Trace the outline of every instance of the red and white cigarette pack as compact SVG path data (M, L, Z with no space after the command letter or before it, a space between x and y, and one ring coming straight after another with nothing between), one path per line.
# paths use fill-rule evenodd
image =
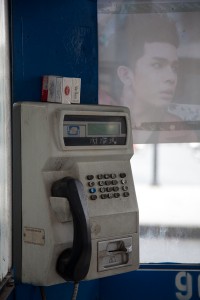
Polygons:
M42 83L42 101L45 102L52 102L68 104L75 103L73 104L78 104L80 103L80 99L81 79L79 78L71 78L49 75L51 76L43 76Z

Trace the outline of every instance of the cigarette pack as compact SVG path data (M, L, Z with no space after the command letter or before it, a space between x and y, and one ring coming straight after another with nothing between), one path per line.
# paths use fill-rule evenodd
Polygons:
M80 103L80 99L81 79L79 78L70 78L58 76L54 76L50 75L51 76L43 76L42 83L42 93L41 100L44 102L52 102L68 104L74 103L78 104Z

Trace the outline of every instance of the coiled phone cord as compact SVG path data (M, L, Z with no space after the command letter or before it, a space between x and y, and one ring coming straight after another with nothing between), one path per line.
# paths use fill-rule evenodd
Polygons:
M41 298L42 300L46 300L46 298L45 291L43 286L38 287L40 288L40 292Z
M76 300L77 298L78 290L79 286L79 282L74 282L73 294L71 300ZM43 286L38 287L40 288L40 292L41 298L42 300L46 300L46 298L45 291Z
M76 300L77 298L78 290L79 286L79 282L74 282L74 286L72 298L71 300Z

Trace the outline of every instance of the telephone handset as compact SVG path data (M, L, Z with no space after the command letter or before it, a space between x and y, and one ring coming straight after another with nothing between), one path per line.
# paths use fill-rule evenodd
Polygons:
M91 256L91 236L89 222L89 218L87 210L87 201L85 197L82 183L78 180L70 177L65 177L53 183L51 191L53 197L63 197L68 199L70 207L73 219L74 232L73 243L72 248L65 249L58 258L57 263L56 269L58 273L61 277L67 281L72 281L77 282L85 278L88 272L90 264Z

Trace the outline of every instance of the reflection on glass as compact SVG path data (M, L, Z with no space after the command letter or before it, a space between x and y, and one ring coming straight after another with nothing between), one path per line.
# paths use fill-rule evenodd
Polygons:
M200 224L199 211L200 179L199 175L200 171L200 144L159 144L157 147L157 169L155 170L154 157L154 149L155 145L139 145L135 147L135 154L132 159L132 167L140 213L140 259L141 263L187 263L191 264L200 262ZM155 178L155 171L156 173L156 181Z
M200 92L199 88L200 78L200 6L188 2L184 4L171 2L156 4L156 1L149 1L149 5L133 1L126 2L120 1L112 2L112 5L106 1L100 0L98 4L98 28L99 56L99 104L124 105L130 107L133 131L133 140L135 144L166 142L198 142L200 135Z

